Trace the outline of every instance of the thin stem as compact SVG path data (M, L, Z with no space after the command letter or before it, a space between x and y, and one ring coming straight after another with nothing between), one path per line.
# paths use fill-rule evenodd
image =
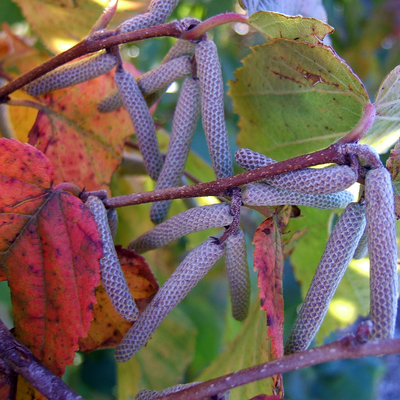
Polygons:
M238 22L248 24L248 19L246 15L244 15L232 12L229 12L221 14L212 17L202 22L195 27L182 34L182 39L191 40L195 39L200 37L208 31L216 27L227 23L234 22Z
M280 174L308 167L326 163L346 164L348 161L346 156L345 145L339 144L333 144L327 148L316 152L300 156L240 174L210 182L189 186L160 189L144 193L137 193L104 199L104 203L107 208L114 208L157 201L184 198L210 196L222 197L226 195L226 190L259 180L272 175Z
M95 24L94 25L90 33L92 33L99 30L105 29L113 17L117 9L118 4L118 0L109 0L107 5L102 14Z
M372 125L375 119L376 113L376 109L374 105L369 102L364 108L364 112L362 117L356 126L347 134L343 137L338 140L338 143L352 143L357 142L365 135Z
M173 22L126 33L115 35L115 31L101 32L108 37L104 37L94 34L94 38L89 37L80 42L68 50L56 56L32 70L0 88L0 103L8 101L8 95L17 90L50 71L66 63L84 55L115 46L126 43L151 38L165 36L179 38L182 34L183 30L181 25L177 20Z
M0 358L3 364L8 370L18 374L24 378L45 397L50 400L82 400L82 397L78 395L71 389L58 377L40 362L30 351L27 347L15 339L9 331L5 324L0 319Z
M180 400L184 399L188 400L205 398L231 389L240 386L276 375L303 368L331 361L342 359L350 359L368 356L379 356L400 353L400 339L384 339L371 341L364 343L360 343L354 335L349 335L335 342L322 346L283 357L274 361L262 364L219 377L199 384L175 393L158 397L157 400Z

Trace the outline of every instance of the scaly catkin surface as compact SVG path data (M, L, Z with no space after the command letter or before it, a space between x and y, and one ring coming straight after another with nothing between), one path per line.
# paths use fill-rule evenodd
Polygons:
M230 294L232 306L232 314L235 319L239 321L243 320L247 317L250 301L250 283L249 268L247 263L246 244L243 231L239 228L237 232L233 235L230 235L225 242L225 263L228 274Z
M285 346L285 354L290 354L307 349L322 323L328 309L331 300L338 286L353 255L366 224L364 211L364 207L358 203L352 203L348 205L339 218L331 234L303 304L298 315Z
M365 228L363 233L358 244L353 257L355 259L361 259L367 256L368 252L368 244L367 229Z
M200 81L201 93L201 106L202 122L213 167L217 179L223 178L233 175L233 169L227 130L225 125L224 106L224 92L221 68L218 57L217 49L214 42L206 40L198 43L195 48L195 54L198 76Z
M102 238L104 255L100 262L102 283L116 311L126 319L132 321L137 319L139 312L126 281L116 253L107 218L107 212L102 201L98 197L90 196L85 204L89 209L95 220Z
M105 52L101 52L64 65L48 73L40 78L25 86L27 93L33 96L38 96L52 91L81 83L93 79L110 71L116 64L116 58L111 54Z
M145 345L148 340L164 319L172 310L188 293L206 274L223 254L225 246L214 244L215 239L211 238L190 252L170 277L159 290L151 302L143 312L135 323L125 336L116 349L115 356L118 362L124 362L130 359L139 349Z
M107 217L108 223L110 230L111 235L114 240L115 238L118 226L118 215L116 210L114 209L110 209L108 210L107 211Z
M197 79L187 78L183 83L181 91L174 115L172 129L166 157L164 161L163 167L157 182L156 189L179 186L189 152L194 133L197 125L200 113L200 87ZM155 202L151 205L150 217L153 223L157 224L163 221L167 214L171 204L172 200L165 200L167 201Z
M118 33L124 33L141 29L165 23L168 18L176 6L179 0L152 0L149 5L148 9L145 13L137 15L132 18L128 20L123 22L117 29Z
M310 168L302 169L266 178L261 181L272 186L297 192L313 194L329 194L342 191L349 187L356 182L358 177L354 170L350 166L343 165L317 169ZM276 163L276 161L261 154L248 149L240 149L235 153L235 158L238 164L247 171Z
M128 249L134 249L136 253L140 254L145 252L165 245L188 234L207 229L216 228L230 225L232 221L232 217L230 213L230 205L226 203L221 203L193 208L178 214L170 218L164 222L130 242Z
M142 154L147 171L149 175L153 180L157 180L162 168L163 162L161 154L158 145L155 125L146 103L140 90L134 78L130 73L125 71L121 72L117 71L114 77L117 87L123 102L128 112L134 128L138 143L139 148Z
M393 338L397 311L398 282L397 267L397 249L394 204L394 196L391 178L389 173L384 167L367 171L365 183L365 206L367 222L367 231L370 266L370 320L374 323L371 338Z
M354 197L350 192L346 191L330 194L323 194L319 195L295 192L290 191L273 187L263 183L256 183L245 185L242 194L242 198L243 204L253 206L267 206L292 205L307 206L322 209L326 209L343 208L352 201L354 201Z

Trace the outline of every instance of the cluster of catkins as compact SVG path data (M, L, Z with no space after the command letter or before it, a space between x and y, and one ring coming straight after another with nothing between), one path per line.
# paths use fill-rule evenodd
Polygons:
M109 112L124 106L129 113L148 175L157 182L156 189L179 186L200 113L216 179L233 176L232 162L224 116L223 87L221 69L215 44L203 37L197 42L178 40L158 67L136 79L120 65L114 55L106 51L60 67L28 85L25 89L32 95L38 95L95 78L107 72L118 64L114 77L117 89L98 104L99 113ZM384 167L369 169L366 165L365 201L354 202L352 194L344 190L357 181L359 168L358 161L350 165L335 166L318 169L307 168L263 179L259 182L245 185L241 188L242 204L250 206L302 205L324 209L345 208L331 234L307 295L285 347L286 354L306 349L319 329L331 299L351 259L364 257L369 249L371 265L371 309L370 318L373 323L372 338L393 337L396 312L397 286L397 250L394 220L394 197L390 175ZM136 321L118 346L115 354L118 361L127 361L144 345L163 320L224 254L228 274L233 316L242 321L247 315L250 297L250 286L244 235L241 229L233 230L223 243L217 238L210 238L189 253L140 316L121 269L114 247L110 226L115 222L115 210L107 211L99 198L90 196L86 202L98 225L104 245L104 256L101 261L101 273L104 286L116 310L126 319ZM226 202L187 210L163 222L170 206L170 201L159 201L152 204L151 219L158 226L131 242L128 247L140 253L159 247L190 233L212 228L231 226L233 219L230 204ZM157 100L171 83L180 78L184 79L175 112L167 154L164 161L159 149L154 122L147 107ZM152 0L147 12L124 22L116 31L122 33L164 23L178 1ZM277 162L247 148L236 151L236 162L247 171ZM198 23L189 18L186 25Z

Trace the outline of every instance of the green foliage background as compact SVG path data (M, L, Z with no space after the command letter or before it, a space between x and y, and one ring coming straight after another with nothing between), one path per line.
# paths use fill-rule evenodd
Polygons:
M166 320L149 343L134 360L117 367L111 350L97 351L88 355L78 353L75 365L68 368L65 377L66 382L86 399L132 399L137 390L146 388L159 390L178 383L194 381L200 375L210 377L216 368L215 376L247 366L263 359L251 360L246 355L257 351L258 342L249 340L245 351L241 346L228 347L237 336L241 338L262 336L266 326L254 311L244 324L234 321L230 315L226 278L223 266L220 262ZM400 33L398 29L400 16L393 11L390 1L326 0L325 4L331 25L336 29L332 37L332 45L362 80L372 100L384 76L400 62ZM340 361L284 375L285 397L293 400L342 399L373 399L375 383L384 370L380 359L371 359ZM248 46L263 43L263 38L258 32L240 36L234 30L232 25L215 28L211 33L218 47L227 92L227 81L236 79L233 72L242 66L241 60L250 53ZM161 284L167 278L189 250L204 240L211 232L202 232L180 240L167 248L145 255ZM120 225L116 242L125 246L134 237L152 226L147 219L149 204L125 208L119 211ZM180 19L189 16L205 19L218 13L234 10L238 2L231 0L207 1L181 0L172 17ZM125 46L133 52L139 49L139 56L131 61L144 72L158 65L174 41L166 38L146 41ZM291 265L287 262L284 269L285 329L286 335L296 316L296 308L301 302L301 289L293 274ZM188 165L204 181L212 180L212 172L202 129L200 125L192 146L197 156ZM297 278L306 282L310 280L322 250L319 242L316 246L303 244L302 250L293 257L294 263L307 255L307 265L298 265ZM178 93L164 95L155 115L156 120L169 131ZM144 187L150 191L152 183L132 180L117 172L113 180L112 189L114 196ZM238 117L234 112L231 98L226 94L226 119L233 153L237 148ZM12 24L24 21L17 6L9 0L2 0L0 7L0 21ZM10 304L7 284L3 281L0 285L0 317L10 323ZM269 390L267 382L264 386L258 384L234 396L244 399ZM249 232L253 232L262 218L250 211L246 220ZM329 215L305 209L308 221L328 220ZM256 274L251 271L253 291L253 311L257 308ZM182 202L177 201L173 208L174 213L181 211L184 207ZM250 265L253 250L249 234L248 252ZM302 228L301 220L292 226L293 231ZM325 340L333 340L341 333L333 333ZM205 369L220 355L213 369ZM227 370L220 368L221 359ZM117 372L119 376L119 385L117 390ZM242 363L236 359L243 355ZM224 351L228 351L231 357L227 357Z

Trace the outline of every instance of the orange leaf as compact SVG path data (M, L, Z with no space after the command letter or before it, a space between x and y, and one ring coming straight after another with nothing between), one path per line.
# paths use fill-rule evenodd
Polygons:
M97 111L97 103L115 87L112 72L100 77L69 88L61 89L40 97L46 105L38 114L35 124L29 134L29 142L43 152L57 168L55 172L55 184L67 181L75 183L78 187L85 187L89 190L97 190L101 188L109 190L109 185L112 175L122 160L122 141L134 132L127 111L123 108L110 113L102 114Z
M92 317L93 304L97 301L93 290L99 283L99 259L103 256L100 236L92 216L81 200L67 192L52 189L53 172L48 159L39 151L32 146L23 144L15 140L0 139L0 262L11 291L16 336L49 368L57 375L62 376L66 365L73 362L74 353L78 348L78 339L87 335Z
M103 287L101 286L96 289L97 304L93 308L94 319L91 324L90 330L86 338L80 339L79 344L80 351L89 352L101 348L116 347L133 323L124 319L114 309ZM136 255L134 251L125 249L118 245L116 248L120 263L132 294L138 306L140 313L149 304L153 296L158 291L158 284L143 256Z

